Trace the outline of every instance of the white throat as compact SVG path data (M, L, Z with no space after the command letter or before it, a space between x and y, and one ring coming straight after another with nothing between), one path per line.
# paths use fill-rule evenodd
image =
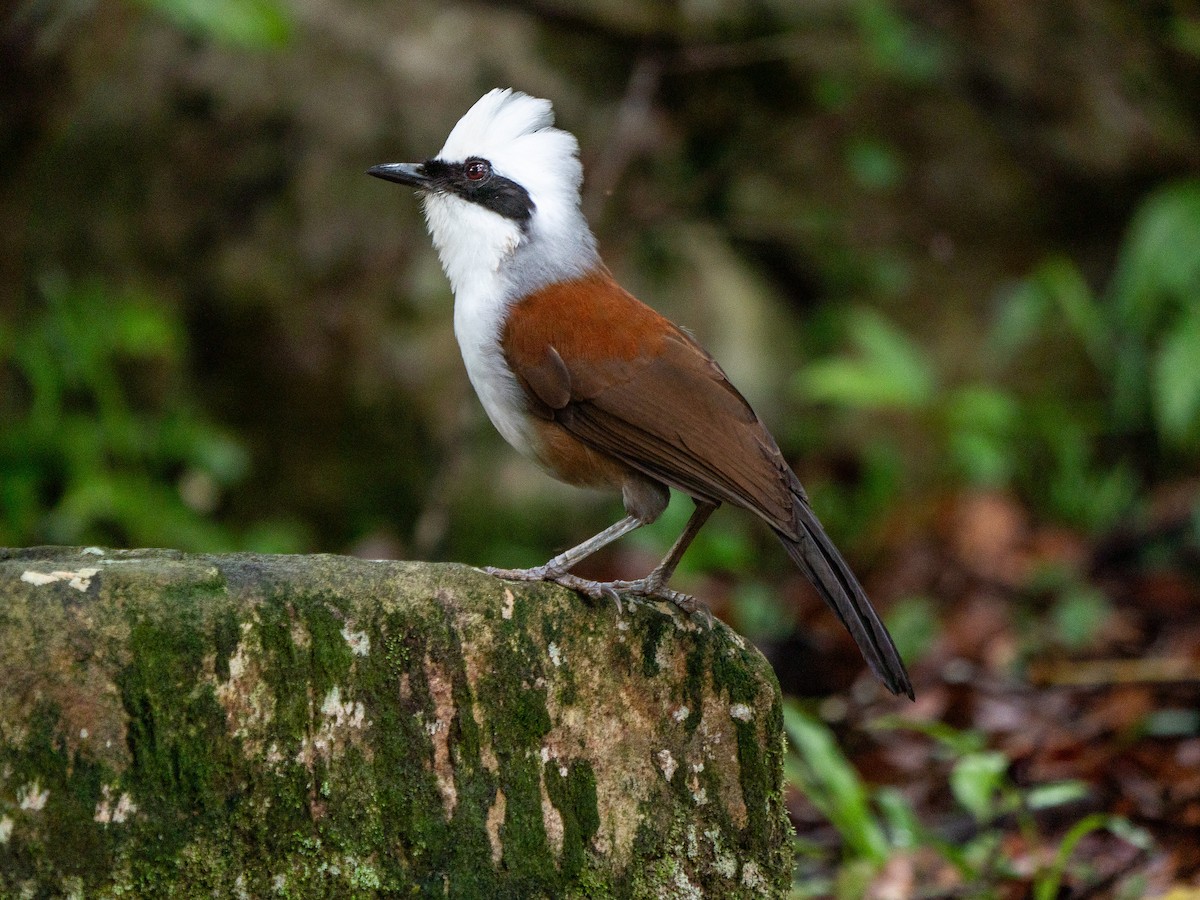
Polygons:
M510 305L549 284L578 278L600 265L595 240L580 209L581 167L576 139L567 132L554 128L550 102L507 90L495 90L483 96L455 126L437 158L444 163L459 164L471 159L486 160L494 174L516 185L528 195L530 216L522 222L450 190L430 190L423 195L423 207L429 231L455 296L454 329L472 383L494 425L518 449L533 456L525 424L527 415L521 390L503 358L500 340Z
M483 207L451 194L428 194L424 200L424 210L432 239L454 294L454 330L469 378L492 423L507 441L519 451L536 460L537 454L526 424L527 414L521 389L504 360L500 341L510 306L525 296L552 283L578 278L600 264L595 241L577 205L570 215L546 222L536 209L526 231L517 223Z

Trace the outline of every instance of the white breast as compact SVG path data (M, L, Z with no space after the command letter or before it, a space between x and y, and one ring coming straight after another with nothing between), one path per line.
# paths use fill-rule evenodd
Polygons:
M507 307L500 299L460 291L455 298L454 329L470 381L490 420L506 441L525 456L536 459L521 387L504 360L499 340Z
M569 207L552 199L538 207L531 228L524 232L516 222L454 195L433 193L424 196L424 210L429 229L455 297L454 328L470 380L493 425L515 449L537 462L536 436L531 429L522 389L503 358L500 339L511 301L553 282L574 278L599 264L594 240L578 209L578 194Z
M494 426L515 449L528 456L534 456L520 387L503 358L499 341L512 291L507 273L512 256L523 238L519 225L475 204L449 194L429 194L424 197L424 211L433 241L455 296L454 328L470 381Z

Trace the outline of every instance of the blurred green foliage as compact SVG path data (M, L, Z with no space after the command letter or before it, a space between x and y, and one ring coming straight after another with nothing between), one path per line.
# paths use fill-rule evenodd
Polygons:
M279 0L133 0L139 4L161 15L183 30L196 36L247 49L273 49L281 47L290 39L293 29L290 12L287 6Z
M980 380L951 386L923 345L873 310L853 309L842 322L853 352L811 362L798 372L793 383L803 400L846 411L904 419L922 435L931 453L912 457L903 478L887 477L895 487L935 479L968 485L1019 489L1034 507L1056 520L1093 531L1108 527L1130 511L1140 490L1166 459L1184 471L1200 458L1200 240L1200 181L1186 180L1160 187L1142 203L1125 233L1109 288L1097 297L1076 265L1064 257L1052 257L1008 291L976 367ZM1068 359L1074 347L1089 367L1083 385L1072 385ZM918 468L929 456L936 460L932 473Z
M1036 817L1038 811L1081 801L1089 791L1084 783L1068 780L1028 786L1017 784L1010 775L1011 762L1001 753L987 749L984 734L955 728L940 722L918 722L891 716L877 720L872 727L879 730L900 729L920 732L935 743L935 754L948 768L948 784L955 803L972 821L969 838L949 837L918 818L909 800L896 788L871 789L844 756L832 731L820 718L794 702L786 702L783 715L792 750L785 763L785 776L836 829L843 843L843 862L834 881L812 873L809 861L822 855L800 846L793 898L828 896L851 898L865 896L869 883L893 853L912 853L923 849L955 868L969 897L1000 897L1005 883L1026 878L1002 841L1007 833L1006 818L1013 817L1028 848L1039 848L1047 842ZM1104 828L1141 850L1153 845L1150 836L1121 816L1096 814L1083 817L1063 835L1049 864L1040 864L1032 877L1035 898L1056 897L1079 841L1091 832Z
M177 314L148 294L133 290L114 290L97 281L74 283L49 278L42 286L35 314L17 326L0 324L0 383L9 387L0 394L0 544L12 546L35 543L135 546L160 545L214 551L242 548L278 551L297 549L301 535L296 526L256 524L238 536L212 517L224 493L247 475L248 455L235 437L207 423L187 390L185 335Z
M560 122L579 135L587 176L585 202L609 262L642 297L700 333L747 390L803 474L819 516L858 569L938 499L978 488L1013 489L1038 515L1095 537L1139 511L1153 487L1195 474L1200 453L1200 181L1196 180L1200 21L1186 6L1137 8L1112 0L1070 6L981 4L948 11L891 0L836 0L832 3L363 3L356 0L131 0L127 4L20 3L0 41L6 84L0 104L0 496L0 543L160 544L191 550L324 550L533 565L619 515L619 501L560 491L500 443L467 390L451 332L450 296L413 203L361 175L368 164L435 153L456 117L488 87L510 84L554 99ZM1030 809L1078 797L1079 785L1021 786L978 733L924 725L943 755L956 808L975 836L961 848L916 815L905 795L864 784L821 721L789 705L790 777L842 834L848 863L836 884L800 881L800 893L856 896L889 854L925 846L986 888L1006 872L998 816L1033 827ZM752 517L722 510L700 534L678 571L681 589L701 573L733 573L731 619L746 635L775 641L797 626L780 584L798 576ZM1111 602L1076 570L1046 568L1020 588L1021 655L1090 648ZM913 596L892 605L887 622L908 661L936 645L940 597ZM1038 897L1054 895L1081 836L1122 820L1091 816L1076 824L1038 877ZM660 522L620 544L654 559L675 539L692 506L677 496ZM1148 734L1195 734L1195 711L1166 709L1146 717ZM679 235L704 237L688 255Z

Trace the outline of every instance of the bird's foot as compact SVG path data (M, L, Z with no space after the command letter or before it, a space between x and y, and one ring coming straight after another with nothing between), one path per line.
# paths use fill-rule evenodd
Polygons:
M608 599L616 603L619 612L624 613L620 595L624 593L651 600L665 600L677 606L686 613L691 614L703 608L694 597L668 588L661 580L651 576L633 581L598 582L582 578L547 565L525 569L505 569L485 566L483 572L505 580L528 581L549 581L579 592L596 601Z
M696 612L701 606L694 597L668 588L657 579L648 577L632 581L618 581L610 582L605 585L615 591L649 599L667 601L675 605L688 614Z
M581 593L596 601L609 599L615 602L619 612L624 612L619 596L610 583L590 581L560 570L548 564L527 569L505 569L493 567L484 567L483 572L505 580L528 581L550 581Z

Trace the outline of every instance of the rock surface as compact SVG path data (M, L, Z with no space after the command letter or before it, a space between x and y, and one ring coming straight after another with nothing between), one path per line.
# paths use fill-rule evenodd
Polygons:
M726 627L657 603L591 604L558 586L507 584L466 567L317 556L187 555L170 550L0 549L0 895L332 897L389 894L459 897L780 897L790 881L790 834L781 799L781 708L777 682L762 655Z

